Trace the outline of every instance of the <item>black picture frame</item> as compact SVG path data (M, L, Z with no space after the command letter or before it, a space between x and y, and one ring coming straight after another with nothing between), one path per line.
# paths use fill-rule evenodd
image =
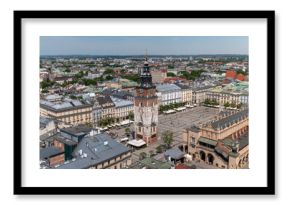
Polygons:
M46 195L50 194L57 195L116 195L124 194L131 195L220 195L271 195L275 194L275 11L14 11L14 195ZM212 18L225 19L229 18L234 19L267 19L267 80L268 84L267 89L267 187L24 187L22 184L22 162L21 158L22 154L22 135L21 131L22 125L22 115L21 104L23 95L21 91L22 75L23 71L21 66L22 58L21 47L22 49L22 19L31 19L35 18L41 19L70 18L134 18L138 19L145 18Z

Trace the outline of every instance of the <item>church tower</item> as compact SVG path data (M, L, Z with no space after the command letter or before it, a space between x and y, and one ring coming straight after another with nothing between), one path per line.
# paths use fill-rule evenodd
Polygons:
M140 85L136 89L136 93L134 103L134 119L135 127L136 139L140 139L144 140L148 145L157 141L157 135L158 113L158 98L156 94L156 87L152 83L152 78L147 60L147 56L144 63L143 71L141 71L140 78Z

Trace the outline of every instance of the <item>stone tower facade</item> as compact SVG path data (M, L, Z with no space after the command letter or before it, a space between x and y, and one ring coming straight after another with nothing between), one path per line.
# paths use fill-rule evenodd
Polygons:
M136 93L134 103L134 119L135 127L136 139L140 139L144 140L148 145L157 141L157 136L158 114L158 98L156 94L156 87L152 83L152 77L150 73L150 69L146 58L144 66L140 76L140 85L136 89Z

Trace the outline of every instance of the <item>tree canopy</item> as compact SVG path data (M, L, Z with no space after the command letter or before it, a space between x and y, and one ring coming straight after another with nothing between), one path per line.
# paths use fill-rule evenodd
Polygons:
M177 75L173 74L175 73L169 72L167 74L168 77L175 77Z
M166 145L168 149L171 145L173 141L173 132L172 132L168 130L167 130L163 132L162 135L162 139L165 144L166 144Z

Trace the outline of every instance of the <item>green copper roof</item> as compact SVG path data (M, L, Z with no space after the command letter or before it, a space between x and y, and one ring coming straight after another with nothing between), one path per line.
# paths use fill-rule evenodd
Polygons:
M214 146L218 145L217 144L217 141L203 137L200 137L198 141L201 142Z

